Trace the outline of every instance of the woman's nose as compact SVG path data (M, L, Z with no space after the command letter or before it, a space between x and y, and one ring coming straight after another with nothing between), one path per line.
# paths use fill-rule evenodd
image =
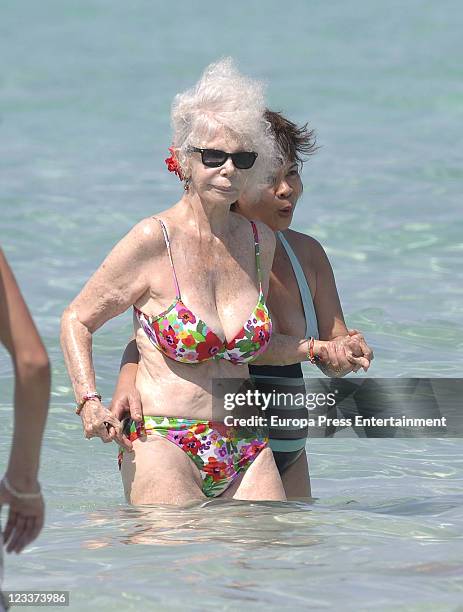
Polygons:
M283 180L279 183L279 184L276 190L276 193L277 197L282 198L286 198L290 196L293 190L292 188L287 181Z
M229 175L234 173L235 169L235 167L231 158L232 157L228 157L224 164L221 166L220 170L220 174L225 176L229 176Z

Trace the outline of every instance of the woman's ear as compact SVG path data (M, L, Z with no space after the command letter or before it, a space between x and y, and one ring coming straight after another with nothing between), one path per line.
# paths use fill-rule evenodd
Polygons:
M182 172L184 178L191 179L191 174L192 172L190 160L190 155L185 152L182 152L179 148L175 149L177 158L181 166Z

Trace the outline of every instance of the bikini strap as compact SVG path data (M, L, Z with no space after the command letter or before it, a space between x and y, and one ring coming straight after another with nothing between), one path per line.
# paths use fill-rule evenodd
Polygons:
M249 220L252 226L254 238L256 263L257 274L259 285L260 293L262 290L262 279L261 274L260 259L259 240L257 228L253 220Z
M173 274L174 281L176 290L176 298L181 300L181 296L178 281L176 274L171 251L169 238L168 236L167 229L165 225L161 219L156 217L152 217L160 223L164 238L168 253Z

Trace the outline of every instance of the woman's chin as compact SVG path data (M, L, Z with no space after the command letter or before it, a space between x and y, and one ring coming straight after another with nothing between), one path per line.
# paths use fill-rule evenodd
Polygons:
M213 186L213 187L204 194L206 199L219 203L224 203L231 204L235 203L239 194L236 189L227 189L217 188Z
M288 230L290 226L292 221L292 216L288 218L280 218L276 220L275 221L274 226L275 224L275 230L273 231L283 231Z

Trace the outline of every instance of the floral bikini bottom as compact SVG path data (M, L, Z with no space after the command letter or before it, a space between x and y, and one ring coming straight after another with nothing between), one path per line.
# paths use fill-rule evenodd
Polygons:
M226 426L220 422L152 416L144 416L144 423L138 423L130 419L125 420L124 432L131 441L154 434L165 438L175 444L187 454L198 468L202 479L202 491L208 497L215 497L221 494L230 486L240 473L244 473L249 467L257 456L268 444L268 435L264 430L254 429L236 429ZM119 470L121 469L123 450L120 449L118 457Z

